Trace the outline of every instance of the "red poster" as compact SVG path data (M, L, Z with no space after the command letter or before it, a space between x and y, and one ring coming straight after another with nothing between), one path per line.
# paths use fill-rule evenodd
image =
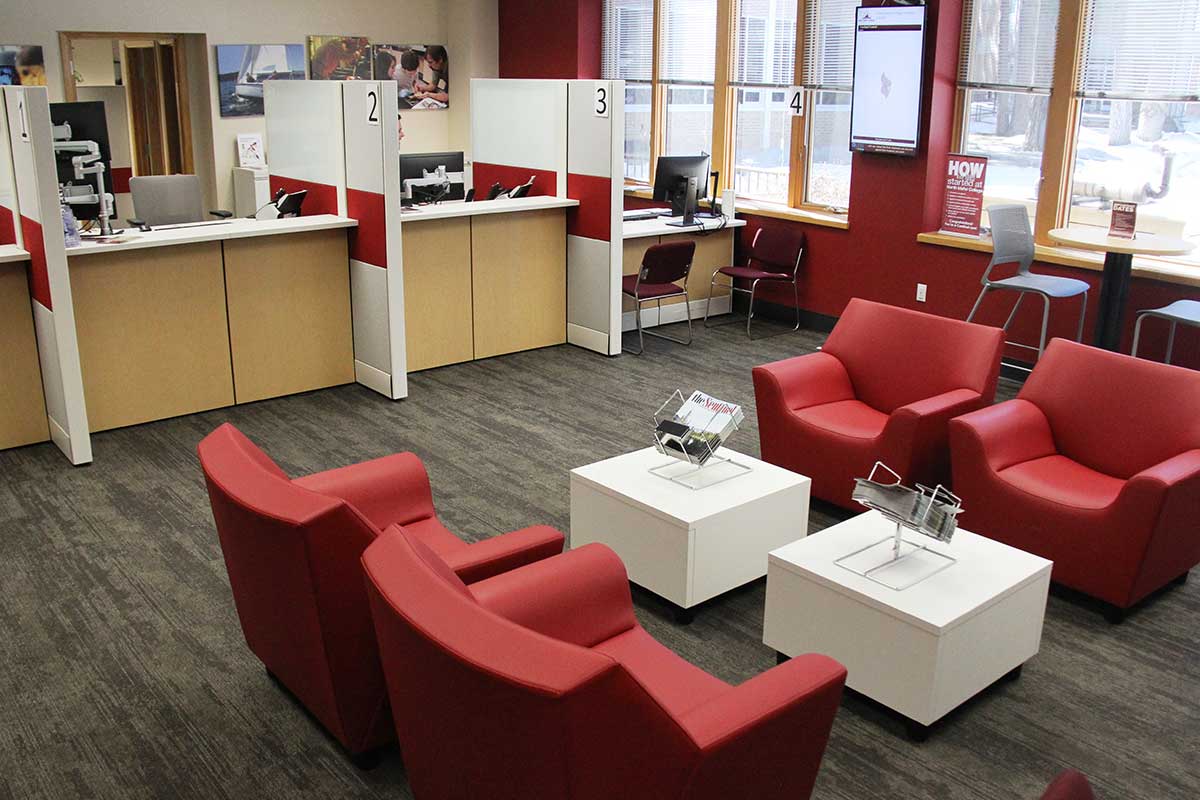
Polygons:
M973 236L979 236L983 202L987 163L987 157L955 154L950 154L947 169L942 231Z
M1128 239L1135 239L1137 203L1117 201L1113 201L1111 205L1111 214L1109 236Z

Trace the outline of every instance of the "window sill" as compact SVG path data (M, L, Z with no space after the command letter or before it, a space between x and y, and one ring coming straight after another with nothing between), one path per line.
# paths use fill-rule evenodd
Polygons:
M779 205L754 201L743 198L737 198L737 213L792 221L845 230L849 229L848 216L834 212L800 209ZM629 185L625 187L625 194L648 200L653 198L652 192L648 187Z
M1200 287L1200 267L1135 256L1132 273L1134 277L1156 280L1176 284ZM1104 254L1061 247L1037 245L1035 249L1035 259L1041 262L1098 272L1104 269ZM987 253L993 252L990 237L973 237L937 232L918 233L917 241L921 243Z

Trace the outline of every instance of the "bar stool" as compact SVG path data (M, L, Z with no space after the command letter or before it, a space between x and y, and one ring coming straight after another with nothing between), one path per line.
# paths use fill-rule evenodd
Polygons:
M760 228L755 234L751 244L747 267L731 266L721 268L714 273L710 285L704 320L705 328L709 327L709 309L717 276L724 275L729 279L728 288L733 292L741 292L751 295L746 322L746 334L751 339L751 325L755 292L759 283L763 281L790 283L793 289L796 319L793 328L782 333L798 330L800 323L800 310L798 300L798 270L807 240L802 230L793 230ZM738 279L752 281L749 289L739 287L735 284ZM737 321L732 319L718 323L713 323L712 328Z
M622 294L634 299L639 345L637 350L622 346L623 351L639 355L644 352L644 334L687 345L692 342L692 327L690 313L690 305L687 300L687 282L695 252L695 242L690 240L665 243L649 247L644 254L641 268L636 275L625 275L622 281ZM643 330L641 312L643 304L656 301L661 324L661 300L683 296L688 325L688 338L684 340L658 333ZM676 282L682 280L682 287Z
M1041 331L1038 348L1006 340L1008 345L1037 351L1039 359L1045 348L1051 299L1082 296L1076 341L1081 341L1086 310L1089 286L1086 282L1074 279L1034 273L1029 270L1036 251L1026 208L1018 204L989 206L988 211L992 231L993 255L981 280L983 288L965 321L971 322L988 291L999 290L1017 291L1019 295L1003 327L1006 332L1015 317L1025 293L1039 294L1044 302ZM990 276L996 266L1017 263L1017 271L1014 276L993 281Z
M1170 321L1170 325L1165 359L1165 363L1170 364L1176 330L1179 323L1196 327L1200 327L1200 301L1181 299L1161 308L1138 311L1131 353L1135 357L1137 356L1142 322L1147 317L1161 318Z

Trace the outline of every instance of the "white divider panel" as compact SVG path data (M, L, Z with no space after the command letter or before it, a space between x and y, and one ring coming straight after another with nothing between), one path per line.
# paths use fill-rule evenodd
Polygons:
M472 159L477 191L485 190L489 172L479 165L554 173L556 177L555 189L544 193L560 197L566 197L567 148L567 81L553 80L473 79L471 83L471 133ZM529 178L526 172L519 182Z
M75 465L92 461L92 454L83 388L66 251L63 236L47 89L43 87L3 87L20 219L18 225L23 231L23 247L31 253L30 264L34 317L51 438Z
M4 103L0 101L0 245L21 245L20 219L17 201L7 110Z
M342 83L347 215L360 221L351 235L351 280L356 380L394 400L407 396L406 352L401 229L397 85L391 81L355 81Z
M327 213L344 215L346 211L346 164L342 106L343 102L342 81L266 81L265 88L266 145L272 194L279 188L309 190L303 209L305 214Z

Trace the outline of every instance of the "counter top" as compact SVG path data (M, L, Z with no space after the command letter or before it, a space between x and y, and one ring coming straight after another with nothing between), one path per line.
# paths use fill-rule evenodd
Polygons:
M0 263L4 263L27 260L31 257L28 252L14 245L0 245Z
M667 225L668 221L673 221L680 218L660 217L658 218L628 221L623 222L623 239L627 240L639 238L686 233L700 233L742 227L746 225L746 221L740 219L726 220L722 218L696 218L696 224L685 227Z
M80 246L66 249L68 256L81 256L90 254L233 239L353 227L359 224L355 219L325 214L282 219L264 220L238 218L186 227L155 230L144 232L129 228L104 242L86 239Z
M578 200L547 196L535 196L515 199L504 199L476 201L468 203L459 201L446 202L434 205L416 206L414 210L405 210L401 217L402 223L416 222L427 220L548 209L573 207L579 205Z

